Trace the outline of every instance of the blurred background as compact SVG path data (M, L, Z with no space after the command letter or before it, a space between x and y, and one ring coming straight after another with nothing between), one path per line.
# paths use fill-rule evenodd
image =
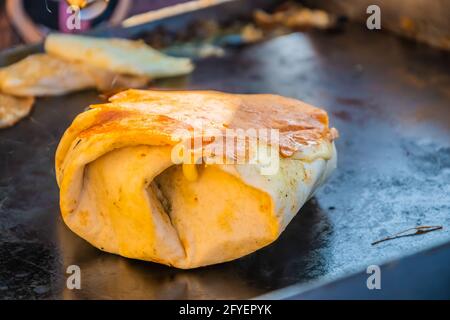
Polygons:
M0 39L0 49L10 47L22 43L30 43L39 42L49 31L74 32L66 29L67 8L69 3L78 5L83 8L82 11L84 16L81 30L75 30L81 32L106 24L118 24L122 21L132 16L186 2L194 2L198 5L207 5L231 0L200 0L196 1L180 0L42 0L0 0L0 31L2 35ZM450 0L398 0L394 1L386 0L305 0L297 1L310 7L319 8L345 19L364 22L368 16L366 10L369 5L378 5L382 10L382 16L383 30L388 30L415 40L446 50L450 49L450 20L447 15L450 10Z
M10 47L18 44L38 42L42 36L51 31L69 32L65 27L65 22L64 15L68 6L69 1L49 0L0 0L0 33L3 35L0 38L0 49ZM105 9L100 10L101 14L83 23L82 31L104 24L118 23L128 17L141 13L189 1L187 0L109 0ZM81 3L84 1L71 1L74 3Z

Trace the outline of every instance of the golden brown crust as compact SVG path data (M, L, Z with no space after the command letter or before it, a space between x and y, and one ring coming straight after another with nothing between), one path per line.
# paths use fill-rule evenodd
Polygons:
M145 90L128 90L111 97L109 103L91 106L99 111L93 124L81 132L78 136L84 138L95 134L124 131L128 133L153 132L157 135L167 137L168 142L178 129L193 131L200 123L203 129L218 129L224 131L228 129L278 129L280 134L280 152L282 156L289 157L304 146L315 145L325 140L330 142L337 138L338 134L336 129L328 127L328 116L325 111L295 99L269 94L231 94L213 91L167 91Z

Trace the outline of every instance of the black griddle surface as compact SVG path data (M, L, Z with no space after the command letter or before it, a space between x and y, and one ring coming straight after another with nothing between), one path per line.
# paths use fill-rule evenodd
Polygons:
M158 86L195 89L214 89L238 93L274 93L294 97L324 108L329 112L332 125L339 129L341 136L337 142L338 168L328 183L300 211L277 242L255 253L232 262L193 270L179 270L147 262L136 261L101 252L73 234L61 221L58 204L58 191L54 174L54 152L62 134L76 115L91 103L100 102L97 92L87 91L54 98L39 98L32 115L12 128L0 131L0 298L72 298L177 299L228 298L251 298L292 284L336 278L365 269L368 265L402 257L450 240L450 70L448 54L409 42L381 32L373 32L356 25L349 25L344 32L336 34L313 33L288 35L231 52L225 57L198 61L196 70L190 77L160 81ZM419 236L399 239L371 246L372 241L417 225L444 225L443 230ZM73 263L81 267L82 290L66 290L66 268Z

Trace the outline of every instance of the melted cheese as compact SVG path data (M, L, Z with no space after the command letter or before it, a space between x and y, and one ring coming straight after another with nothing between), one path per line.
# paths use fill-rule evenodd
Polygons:
M193 164L184 164L183 162L182 167L182 171L184 176L187 180L191 182L195 182L198 178L198 174L197 165Z

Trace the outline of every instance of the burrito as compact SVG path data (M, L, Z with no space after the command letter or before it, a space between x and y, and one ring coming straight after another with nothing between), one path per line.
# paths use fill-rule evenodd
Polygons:
M337 130L329 127L327 112L295 99L269 94L231 94L213 91L164 91L131 89L111 97L108 103L91 106L88 110L77 116L60 141L55 160L57 181L60 189L60 206L63 220L71 230L99 249L126 257L155 262L184 269L194 268L234 260L266 246L276 240L303 205L326 180L336 166L337 157L334 142L338 135Z

